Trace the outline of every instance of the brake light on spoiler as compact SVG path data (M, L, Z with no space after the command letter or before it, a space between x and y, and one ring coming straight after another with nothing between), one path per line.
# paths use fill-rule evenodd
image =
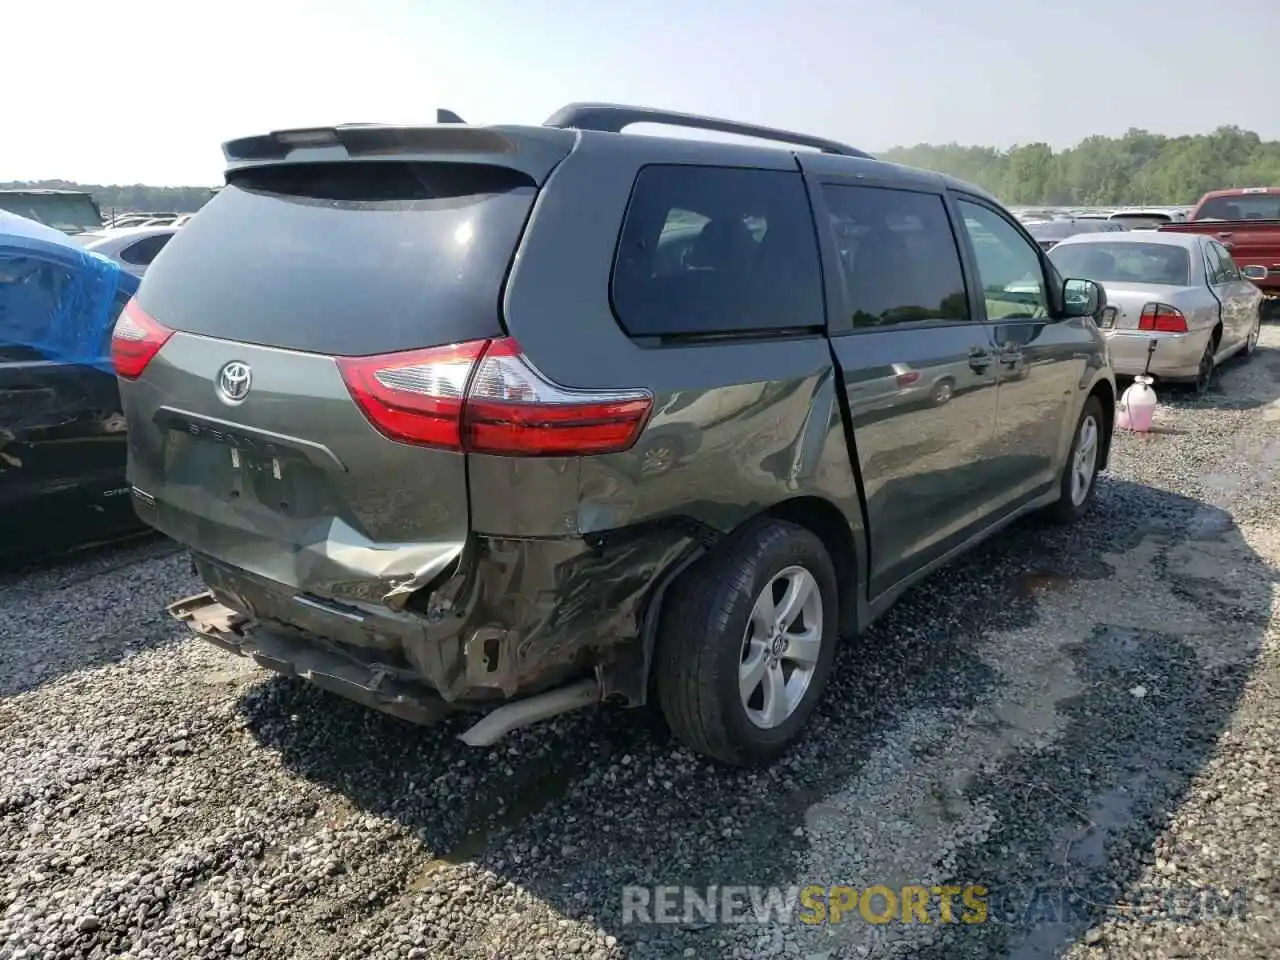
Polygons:
M342 357L335 360L351 395L373 427L392 440L459 451L515 456L570 456L621 452L633 446L651 413L653 398L648 390L594 391L567 389L552 382L534 367L513 338L500 338L369 357Z
M112 366L116 374L123 379L136 380L172 336L173 331L162 325L140 308L132 298L122 312L113 329L110 349Z

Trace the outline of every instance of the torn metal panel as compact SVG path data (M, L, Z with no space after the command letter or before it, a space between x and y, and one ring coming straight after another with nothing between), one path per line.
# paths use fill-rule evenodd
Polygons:
M339 597L333 589L298 594L280 588L279 583L201 554L196 556L198 571L219 603L256 621L244 629L249 636L260 630L302 638L312 647L329 649L367 669L385 669L402 681L425 683L445 701L482 703L539 692L600 669L606 677L623 665L645 661L633 654L644 646L646 608L656 582L702 548L698 535L679 523L641 526L600 538L516 539L477 537L456 559L456 571L438 587L423 589L395 608L388 603ZM643 677L635 683L604 684L631 691L643 688Z

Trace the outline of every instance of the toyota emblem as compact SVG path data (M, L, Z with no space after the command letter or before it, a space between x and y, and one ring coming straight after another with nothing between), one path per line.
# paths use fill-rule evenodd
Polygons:
M242 402L250 391L252 376L250 368L246 363L239 361L232 361L223 366L218 374L217 385L217 392L223 401L230 404L236 404Z

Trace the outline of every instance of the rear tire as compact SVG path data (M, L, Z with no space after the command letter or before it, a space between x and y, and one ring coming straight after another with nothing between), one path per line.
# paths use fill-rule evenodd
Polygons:
M1090 395L1086 401L1076 429L1060 483L1060 497L1046 512L1046 517L1052 522L1063 525L1074 523L1087 512L1094 498L1102 450L1104 419L1101 403L1096 396Z
M1242 354L1246 360L1255 354L1260 336L1263 307L1260 305L1258 314L1248 336Z
M838 599L835 569L821 541L809 530L791 523L769 518L753 522L733 534L674 584L662 611L661 632L654 662L658 701L672 733L691 749L731 766L752 766L770 763L798 740L824 689L837 643ZM785 607L789 599L797 600L790 611Z
M1204 396L1210 389L1216 367L1215 356L1216 338L1211 336L1199 362L1197 375L1193 385L1194 390L1197 396Z

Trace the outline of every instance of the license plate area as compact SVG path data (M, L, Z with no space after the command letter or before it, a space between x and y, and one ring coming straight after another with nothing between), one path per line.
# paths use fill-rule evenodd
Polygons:
M325 473L306 460L281 449L249 449L225 437L199 434L179 428L170 428L166 438L166 476L168 482L199 488L204 496L223 503L248 509L264 508L273 513L292 518L308 518L332 515L334 500Z

